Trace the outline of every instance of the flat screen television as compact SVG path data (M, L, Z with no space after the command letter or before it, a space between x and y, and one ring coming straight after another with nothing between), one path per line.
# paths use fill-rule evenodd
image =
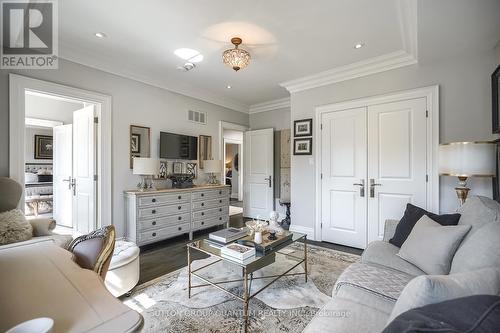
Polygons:
M171 133L164 132L160 132L160 158L167 159L173 159L196 160L197 158L198 138L196 137Z

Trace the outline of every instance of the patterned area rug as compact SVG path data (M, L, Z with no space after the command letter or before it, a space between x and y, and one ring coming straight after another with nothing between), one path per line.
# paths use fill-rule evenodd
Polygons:
M243 305L241 301L213 287L193 288L191 300L187 296L187 268L183 268L137 287L131 296L123 300L125 304L141 313L145 320L143 332L242 332L242 321ZM283 277L249 301L249 321L248 332L301 332L319 309L329 300L336 280L345 268L358 260L360 256L309 245L308 250L308 262L309 278L307 284L303 275ZM254 277L266 275L280 274L292 267L298 261L290 256L303 256L303 244L295 244L283 250L284 254L278 254L274 263L254 273ZM241 270L220 262L198 272L202 276L211 280L229 280L241 278ZM253 281L251 287L252 293L268 283L271 279L258 279ZM243 287L240 283L225 283L225 287L237 294L241 295ZM212 258L193 261L193 269L212 262ZM290 272L303 272L304 268L299 266ZM193 285L204 283L194 277Z

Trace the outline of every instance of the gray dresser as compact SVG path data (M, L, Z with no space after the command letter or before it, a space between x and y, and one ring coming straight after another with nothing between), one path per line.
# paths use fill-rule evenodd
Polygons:
M230 190L228 186L222 185L218 186L202 186L185 189L168 189L152 191L125 191L126 227L127 239L141 246L187 233L191 239L194 231L224 224L228 225L229 219L229 202Z

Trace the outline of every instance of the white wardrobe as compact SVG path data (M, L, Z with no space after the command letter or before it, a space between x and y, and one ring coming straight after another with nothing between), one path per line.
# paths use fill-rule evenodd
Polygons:
M390 98L366 100L366 106L360 101L322 107L317 114L320 120L320 141L318 146L320 175L319 186L320 203L319 213L321 233L321 240L364 249L370 241L382 239L385 219L400 219L408 202L430 210L437 208L436 186L430 182L437 182L434 148L437 148L437 123L438 118L430 116L431 102L437 97L423 93L397 96ZM433 112L437 112L435 105Z

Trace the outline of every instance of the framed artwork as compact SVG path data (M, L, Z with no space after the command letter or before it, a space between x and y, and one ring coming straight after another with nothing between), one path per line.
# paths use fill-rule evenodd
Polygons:
M312 155L312 138L303 138L299 139L295 139L294 142L294 155Z
M129 149L130 155L130 168L133 169L133 157L150 157L150 128L142 126L134 125L130 125L130 136L129 141L130 139L129 145L130 145Z
M499 98L500 94L500 64L493 73L491 77L492 81L492 122L493 128L492 126L493 133L500 133L500 118L499 114L500 110L500 102Z
M212 136L200 135L199 138L198 142L199 146L198 153L199 151L199 158L198 162L199 168L201 171L204 167L203 161L206 160L211 160L212 158Z
M131 143L130 147L131 153L138 154L140 154L140 138L141 138L140 134L131 134Z
M52 136L40 135L34 135L34 159L47 159L49 160L53 158L53 138Z
M186 173L189 175L193 176L193 178L196 178L197 176L196 167L197 169L197 164L195 163L186 163Z
M176 174L182 174L183 172L183 167L184 163L182 162L173 162L173 173Z
M166 179L167 177L167 162L163 161L160 161L159 174L159 178L162 179Z
M294 123L294 137L308 136L312 136L312 119L303 119L301 120L295 120Z

